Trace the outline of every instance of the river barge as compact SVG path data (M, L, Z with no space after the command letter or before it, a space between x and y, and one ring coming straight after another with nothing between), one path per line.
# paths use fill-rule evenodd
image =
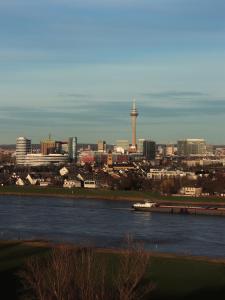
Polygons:
M225 216L225 207L207 206L199 206L179 205L165 205L147 201L143 203L136 203L132 205L133 209L137 211L150 212L168 213L175 214L182 214L201 215L224 216Z

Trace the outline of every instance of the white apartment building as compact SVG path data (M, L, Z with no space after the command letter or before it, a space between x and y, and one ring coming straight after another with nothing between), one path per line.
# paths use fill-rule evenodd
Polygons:
M28 166L43 166L52 164L57 165L65 164L68 160L68 155L66 154L50 154L46 155L40 154L27 154L26 156L25 154L23 165Z

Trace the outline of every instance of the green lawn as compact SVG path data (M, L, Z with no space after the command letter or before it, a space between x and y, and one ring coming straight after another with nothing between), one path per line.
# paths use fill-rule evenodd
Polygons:
M186 202L204 202L217 203L225 203L225 198L219 197L200 198L179 196L180 197L174 196L162 196L156 193L139 191L125 191L115 190L117 191L102 189L88 189L80 188L68 189L60 187L59 188L55 187L49 187L27 186L23 187L11 186L4 186L0 188L0 194L13 194L30 195L28 194L37 195L49 195L58 196L81 197L86 197L103 198L115 200L120 200L118 199L125 200L133 200L135 201L147 199L158 201L162 200L171 202L175 201Z
M204 299L225 299L225 267L222 262L220 263L210 262L187 258L157 256L151 257L151 263L149 268L148 277L150 279L156 284L156 289L147 299L159 300L172 299L200 299L204 297ZM0 242L0 286L1 294L6 296L0 299L18 299L21 292L22 286L16 274L22 266L25 259L32 255L43 255L49 251L48 245L41 246L37 243L30 244L22 241L16 242ZM112 263L116 260L117 254L112 254L109 252L102 254L111 259Z
M30 245L20 241L16 242L8 242L2 241L0 244L0 285L1 299L8 300L13 300L20 299L20 295L22 294L22 285L18 277L17 273L20 269L26 259L32 255L40 255L48 251L48 247L44 247L30 246Z
M0 187L0 193L13 193L30 194L28 193L37 194L42 194L69 195L73 196L71 195L77 196L75 195L88 196L94 196L117 197L147 197L151 196L151 193L148 193L136 191L115 191L103 189L92 189L76 188L70 189L59 187L60 188L54 187L49 187L27 186L23 187L11 186L2 186L4 187Z
M153 282L154 280L159 288L152 294L154 295L153 299L225 299L225 267L222 263L218 264L201 261L190 260L179 258L154 258L152 261L152 267L149 269L152 274Z

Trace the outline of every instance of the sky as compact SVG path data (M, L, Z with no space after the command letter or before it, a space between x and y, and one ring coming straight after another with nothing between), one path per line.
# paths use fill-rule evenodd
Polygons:
M0 0L0 144L15 143L16 136L28 136L34 144L51 134L54 139L66 139L70 136L77 136L80 143L94 143L101 138L110 143L115 143L117 139L131 139L130 111L133 97L135 97L139 113L137 121L137 138L154 139L158 143L167 143L186 138L204 138L210 143L225 145L225 0L220 0L37 0Z

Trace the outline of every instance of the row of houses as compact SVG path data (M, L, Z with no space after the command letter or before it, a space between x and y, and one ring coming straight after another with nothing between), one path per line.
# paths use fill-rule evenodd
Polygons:
M24 186L28 184L33 185L38 185L44 187L51 185L51 181L49 180L45 180L41 178L37 179L38 178L32 178L32 177L29 173L24 180L20 176L16 176L15 174L15 184L18 186ZM63 183L63 187L66 188L79 188L83 187L86 188L90 188L94 189L98 187L97 182L94 180L83 180L85 181L79 180L70 180L64 179Z

